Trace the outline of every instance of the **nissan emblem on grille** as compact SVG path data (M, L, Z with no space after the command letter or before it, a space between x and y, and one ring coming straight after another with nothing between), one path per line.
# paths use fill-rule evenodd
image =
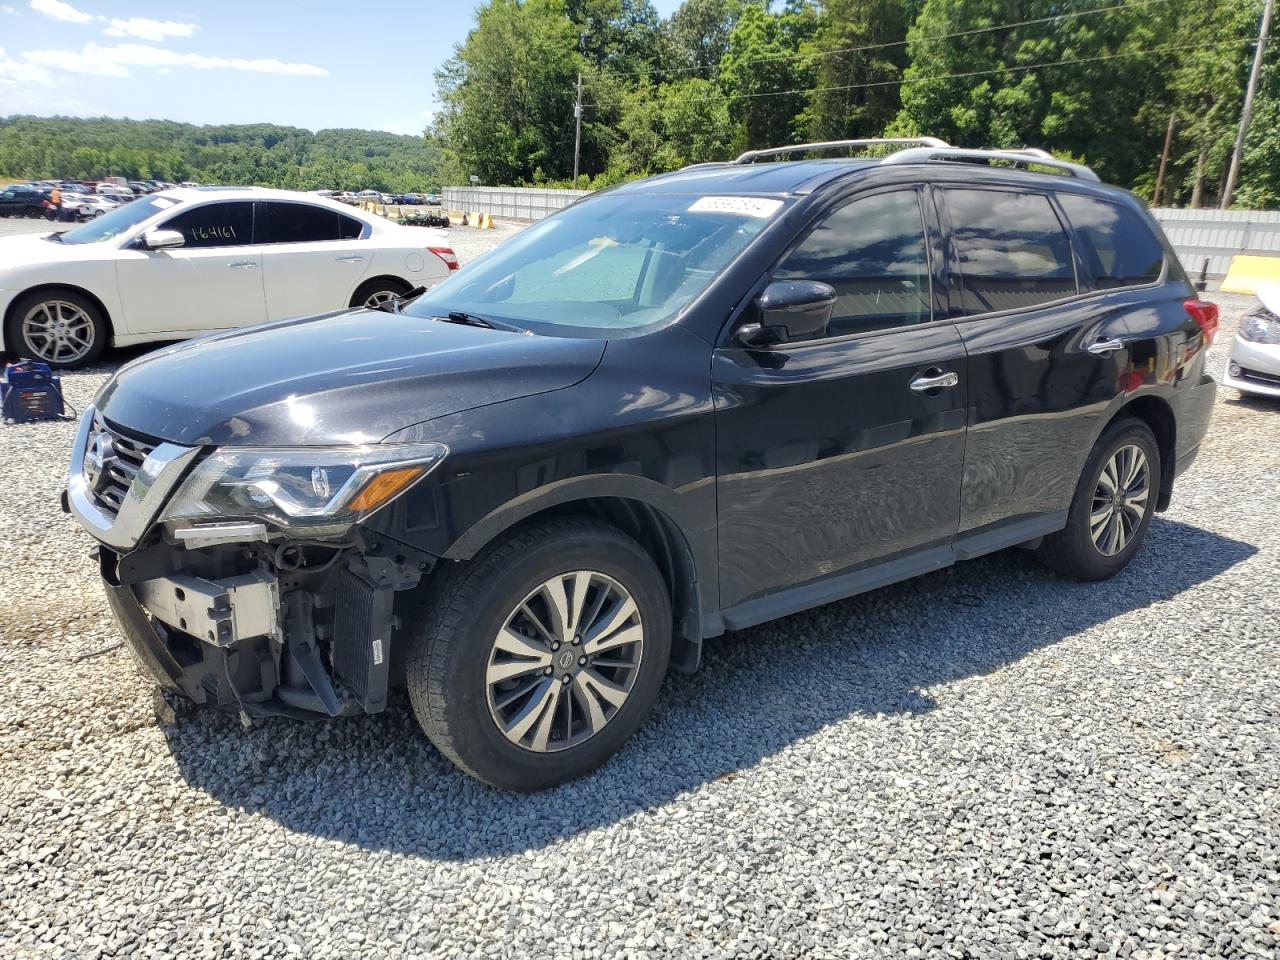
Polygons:
M83 472L86 481L91 491L96 494L101 492L101 487L104 481L109 482L109 468L115 459L115 453L113 441L110 435L105 429L99 428L91 437L84 459Z

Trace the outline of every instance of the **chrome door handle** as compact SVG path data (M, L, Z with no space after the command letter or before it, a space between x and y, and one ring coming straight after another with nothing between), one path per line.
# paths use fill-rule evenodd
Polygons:
M957 386L959 382L958 374L954 372L946 372L931 376L921 376L910 382L910 389L915 392L922 393L941 388L951 388Z
M335 262L346 262L357 263L364 262L365 257L358 255L351 254L353 255L344 255L335 257Z
M1095 355L1104 356L1124 348L1124 341L1117 339L1099 339L1087 346L1087 351Z
M228 267L234 269L245 269L256 268L258 265L257 261L253 260L244 260L240 261L229 262Z

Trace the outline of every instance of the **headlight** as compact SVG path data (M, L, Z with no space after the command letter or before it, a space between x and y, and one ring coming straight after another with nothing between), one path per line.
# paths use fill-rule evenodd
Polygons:
M1240 336L1247 341L1266 344L1280 344L1280 319L1273 313L1265 308L1261 308L1243 318L1240 328Z
M448 454L446 446L436 443L284 448L219 448L196 467L167 507L163 520L202 520L233 517L257 517L285 527L314 535L346 527L360 521L403 493L429 473Z

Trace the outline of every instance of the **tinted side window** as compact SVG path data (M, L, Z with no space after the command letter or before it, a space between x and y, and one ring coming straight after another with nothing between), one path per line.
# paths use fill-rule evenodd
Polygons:
M886 193L857 199L830 213L784 261L774 274L774 279L806 279L829 283L838 294L830 329L831 337L924 322L931 320L929 268L922 216L917 193L911 190Z
M204 205L180 213L161 225L162 229L177 230L183 234L185 246L198 248L248 245L251 241L253 218L253 204L249 202L225 202Z
M354 218L337 214L339 221L339 238L344 240L351 239L358 239L361 235L364 229L364 224Z
M1046 195L985 190L946 189L945 194L952 227L953 242L960 269L961 312L967 315L1022 308L1072 295L1078 292L1070 241Z
M1057 197L1082 243L1083 251L1099 288L1111 288L1151 282L1159 278L1164 264L1165 250L1146 222L1133 210L1118 204L1090 197L1063 193Z
M271 202L259 202L257 206L257 219L255 225L255 241L260 244L334 241L340 238L340 219L344 219L335 211L303 203Z

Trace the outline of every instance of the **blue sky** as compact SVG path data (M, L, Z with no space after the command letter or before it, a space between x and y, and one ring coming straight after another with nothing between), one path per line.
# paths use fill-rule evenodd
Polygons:
M197 123L273 122L309 128L356 127L418 134L436 109L434 72L473 26L476 3L471 0L355 3L326 0L285 3L274 0L218 0L214 2L131 0L0 0L0 115L16 114L161 118ZM654 0L659 13L670 15L680 0Z

